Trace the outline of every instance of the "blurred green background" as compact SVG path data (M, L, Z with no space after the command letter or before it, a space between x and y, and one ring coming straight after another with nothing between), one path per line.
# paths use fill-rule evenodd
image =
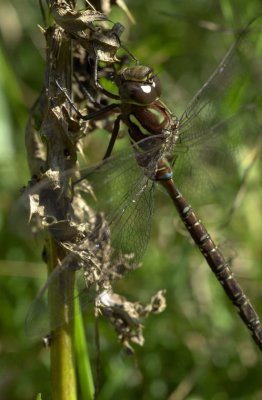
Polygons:
M253 343L245 327L201 256L188 239L168 199L160 195L157 203L151 240L141 269L131 274L118 286L121 293L144 302L159 289L167 288L167 310L160 315L149 318L144 325L145 343L143 348L136 348L135 357L128 357L124 354L110 326L101 320L101 340L102 380L101 399L119 398L123 399L218 400L258 400L262 398L261 355ZM41 242L29 241L17 218L9 218L19 194L19 190L29 179L24 142L24 132L29 110L41 89L44 77L44 42L37 24L43 23L37 1L11 0L0 4L0 216L1 231L0 260L0 353L0 400L17 400L32 399L41 391L43 400L50 398L49 353L40 343L25 335L24 322L27 310L45 278L45 267L41 260ZM128 5L137 22L133 26L121 10L114 9L112 19L126 25L125 43L141 62L154 67L160 74L163 85L163 99L178 116L191 97L211 73L234 39L234 34L223 30L213 31L199 27L199 21L208 20L225 27L236 29L243 26L254 16L261 14L262 9L260 0L182 1L146 1L132 0ZM214 236L233 260L234 273L250 297L258 312L262 316L262 268L262 219L261 150L256 145L257 159L245 182L242 201L225 229L220 229L218 225L226 219L227 211L224 206L202 206L198 212ZM92 361L95 367L94 323L91 310L87 316L87 335ZM253 89L262 92L254 77ZM230 198L228 209L235 199ZM177 14L168 17L162 13ZM244 168L243 164L239 170L240 175Z

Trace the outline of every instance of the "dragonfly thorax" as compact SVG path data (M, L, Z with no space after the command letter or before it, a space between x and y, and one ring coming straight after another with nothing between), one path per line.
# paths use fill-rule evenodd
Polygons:
M116 83L119 89L119 94L122 102L140 105L148 105L153 103L160 97L161 91L161 85L158 77L154 74L152 69L148 67L144 66L138 65L139 66L127 67L119 71L118 75L117 73Z

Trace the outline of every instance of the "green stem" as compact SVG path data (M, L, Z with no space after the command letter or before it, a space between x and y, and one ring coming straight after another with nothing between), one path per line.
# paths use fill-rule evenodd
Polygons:
M71 323L74 304L74 274L70 271L63 274L49 289L49 303L51 327L54 323L60 325L55 331L54 336L51 341L50 355L51 359L51 384L52 400L77 400L77 395L74 362L73 324ZM49 258L48 263L49 275L59 264L59 259L63 259L63 254L55 241L51 237L49 240Z

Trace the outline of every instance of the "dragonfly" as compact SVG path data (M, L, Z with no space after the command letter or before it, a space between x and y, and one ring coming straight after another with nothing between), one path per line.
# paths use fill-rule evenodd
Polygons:
M102 117L110 112L117 113L110 141L102 162L94 167L82 170L81 178L74 181L73 186L76 191L87 179L97 197L101 199L98 205L105 214L110 234L113 251L111 257L116 260L123 258L123 254L129 255L130 264L137 265L143 254L150 236L154 197L154 190L157 183L162 186L172 201L186 229L229 298L236 307L241 318L251 333L256 344L262 351L262 325L254 308L232 273L229 263L218 248L203 224L180 190L189 186L195 192L204 192L204 183L202 163L216 169L222 165L230 170L234 165L234 156L230 159L231 149L247 131L247 125L243 124L245 114L249 125L252 120L252 111L249 106L240 111L221 118L225 111L223 100L226 92L231 86L239 61L239 53L243 48L254 21L251 21L242 31L214 72L192 99L180 117L175 117L160 99L161 93L161 86L159 78L150 67L139 65L125 67L116 73L114 81L118 89L118 103L112 103L103 108L86 115L81 114L74 105L66 92L64 93L80 118L86 121ZM112 152L119 132L121 122L127 127L131 146L113 157ZM40 299L59 272L54 271L41 293ZM240 116L241 123L236 125ZM101 246L96 242L97 247L101 250Z

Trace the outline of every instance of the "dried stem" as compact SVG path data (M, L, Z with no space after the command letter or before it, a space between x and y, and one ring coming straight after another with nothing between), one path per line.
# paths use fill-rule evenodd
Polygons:
M74 168L76 160L76 143L70 137L68 125L62 119L62 110L64 99L56 85L57 78L70 94L71 86L71 62L72 56L71 41L60 27L54 25L45 30L47 54L45 80L44 89L31 112L26 134L26 143L29 167L33 175L40 177L43 171L51 170L57 172L57 176L63 176L63 172ZM70 321L72 317L74 285L74 274L70 270L57 284L50 287L48 296L49 302L51 327L54 319L59 318L60 326L56 331L51 343L50 353L51 359L51 391L53 400L73 400L77 398L77 394L74 361L73 329ZM46 244L46 250L49 275L56 268L66 255L57 241L48 233ZM58 219L66 219L67 212L70 205L70 200L63 196L63 192L57 199L56 210L59 215L53 215ZM59 186L63 188L61 181ZM52 202L52 196L48 201Z

